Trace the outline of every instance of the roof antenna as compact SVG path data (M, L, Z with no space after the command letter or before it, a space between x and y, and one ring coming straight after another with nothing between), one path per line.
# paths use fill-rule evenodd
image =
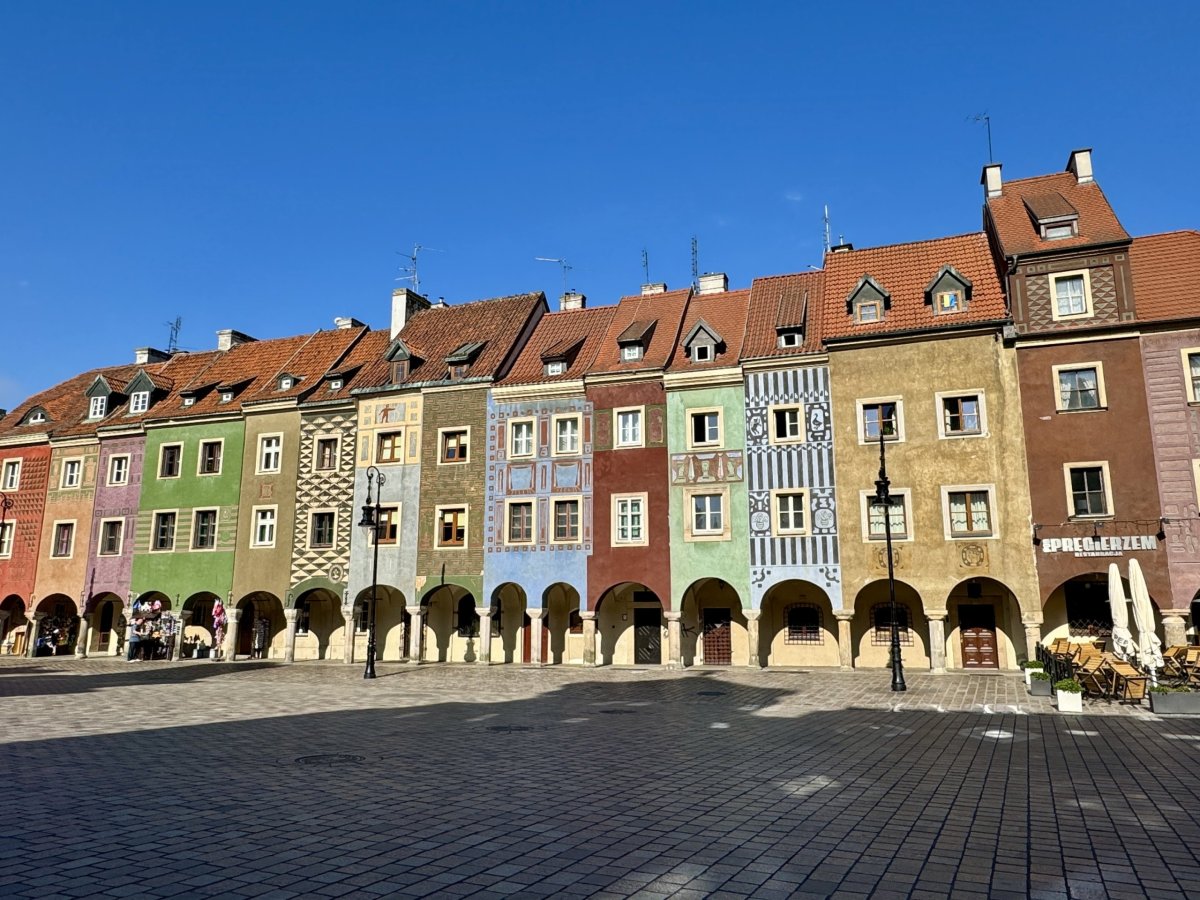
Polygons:
M691 239L691 262L692 284L693 289L698 289L699 281L698 242L697 236L693 235Z
M422 251L441 252L445 251L424 246L419 244L415 244L411 255L397 251L397 254L410 261L410 265L401 267L400 271L405 273L395 279L397 281L411 281L414 293L421 294L419 272L419 256Z
M830 219L828 206L827 203L824 207L823 247L826 254L830 252L831 245L830 228Z
M649 267L649 259L647 249L643 247L642 254L642 267L644 271L644 284L650 284Z
M178 349L178 339L182 324L182 318L177 316L174 321L165 323L170 330L167 353L175 353Z
M986 125L988 144L988 158L989 164L994 162L991 127L989 114L986 111L967 118L976 123L982 122Z
M535 261L544 261L556 263L561 267L563 286L563 294L567 294L568 272L574 268L572 267L565 258L557 258L535 257Z

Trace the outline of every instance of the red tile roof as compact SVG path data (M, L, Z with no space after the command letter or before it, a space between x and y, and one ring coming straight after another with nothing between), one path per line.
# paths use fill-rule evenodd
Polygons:
M352 390L365 386L374 386L387 382L390 366L383 357L391 342L390 329L370 330L338 360L331 365L331 370L343 374L343 386L336 391L323 388L304 397L304 402L310 404L350 399Z
M308 339L282 366L277 376L288 374L296 380L290 389L278 390L278 377L265 378L252 395L243 395L243 402L249 404L295 398L307 395L322 386L322 377L351 346L369 330L366 326L352 328L320 331L311 335Z
M1131 246L1130 257L1137 317L1142 321L1200 318L1200 299L1195 290L1200 281L1200 231L1185 230L1135 238Z
M689 301L673 354L668 365L669 371L688 371L737 365L741 355L745 337L747 313L750 295L749 288L733 291L696 295ZM701 321L717 332L725 344L724 352L716 354L713 360L705 362L693 362L685 352L683 343L694 327Z
M624 296L616 306L603 340L599 346L595 361L588 370L589 374L633 372L663 368L669 360L679 336L681 323L691 292L690 288L649 295ZM641 360L625 362L621 360L618 339L634 322L655 322L655 328Z
M968 323L1000 320L1006 317L1005 301L986 235L978 232L952 237L874 248L828 253L825 260L825 277L820 329L822 340L862 336L921 329L936 330ZM962 312L937 315L925 297L925 289L945 265L949 265L972 282L971 299ZM863 277L869 275L890 294L891 304L880 321L860 324L846 308L847 299Z
M1129 236L1120 223L1099 185L1094 182L1078 184L1074 173L1064 172L1003 183L1001 196L986 199L985 217L990 214L1005 256L1067 249L1129 240ZM1049 240L1041 238L1038 226L1031 216L1027 201L1037 208L1044 205L1046 210L1072 208L1079 213L1078 234L1072 237Z
M544 315L507 376L502 381L506 385L544 383L577 379L592 365L616 310L616 306L602 306L588 309L561 311ZM582 345L578 347L565 373L557 376L546 376L544 369L544 356L570 348L582 340Z
M742 353L743 360L815 352L820 349L820 312L824 275L823 270L801 273L757 278L753 281L749 299L745 342ZM803 345L795 348L779 348L777 326L803 327L805 331ZM804 321L806 307L808 322Z

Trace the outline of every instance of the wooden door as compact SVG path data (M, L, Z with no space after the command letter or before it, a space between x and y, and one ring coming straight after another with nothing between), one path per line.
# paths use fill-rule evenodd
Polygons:
M634 652L634 663L640 665L653 665L661 663L661 610L650 608L634 608L635 643Z
M551 633L549 619L549 613L547 610L540 619L542 631L541 660L541 664L548 664L551 639Z
M522 633L523 639L522 662L527 664L532 661L532 635L531 618L528 614L524 614Z
M963 664L966 669L991 668L998 668L998 659L994 607L985 605L960 605L959 614Z
M731 665L731 611L726 608L704 608L703 613L703 642L704 664L709 665Z

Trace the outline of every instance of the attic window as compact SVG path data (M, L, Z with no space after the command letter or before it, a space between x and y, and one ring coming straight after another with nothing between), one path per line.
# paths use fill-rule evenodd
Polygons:
M105 417L107 406L107 397L102 396L92 397L90 401L89 412L89 419L99 419Z
M936 314L943 314L959 312L964 307L964 300L962 292L958 290L947 290L936 292L934 306Z
M195 404L195 396L186 396L182 398L182 405L185 407L189 407Z
M692 347L692 362L707 362L713 360L713 352L714 348L708 344L698 344Z
M41 424L46 422L47 418L44 412L41 409L31 412L25 421L25 424Z
M882 317L882 308L881 303L877 300L865 300L857 303L855 309L855 318L858 323L872 323L880 321Z
M407 359L394 361L392 365L392 383L397 384L403 381L407 378L409 370L409 361Z
M289 390L293 387L295 380L292 376L284 376L280 378L279 385L279 390L284 391Z
M642 359L643 355L643 347L639 344L629 344L621 347L621 357L622 361L636 361Z
M335 378L330 381L330 390L335 391L340 390L343 386L343 379L339 378Z
M220 403L226 403L232 401L233 397L233 391L220 391Z
M1048 240L1055 240L1069 238L1078 235L1078 212L1062 194L1056 191L1027 197L1025 201L1026 209L1037 227L1041 238Z
M780 329L778 335L778 346L781 348L795 348L800 346L803 337L801 329L796 328Z
M1077 221L1071 221L1071 222L1059 224L1045 224L1041 226L1041 235L1044 239L1051 240L1063 239L1075 236L1077 233Z
M132 394L130 400L130 406L129 410L131 414L136 414L146 412L149 405L150 391L139 391Z
M566 362L561 360L545 362L544 370L544 374L548 376L555 376L565 374L567 367Z

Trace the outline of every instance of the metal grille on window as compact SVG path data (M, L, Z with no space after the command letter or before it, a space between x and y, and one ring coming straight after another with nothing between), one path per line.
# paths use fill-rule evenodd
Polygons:
M823 629L822 612L817 605L803 603L789 605L785 610L786 622L786 643L790 645L819 645L823 643Z
M872 610L873 629L872 634L872 646L888 646L891 641L891 610L890 603L882 603L874 606ZM909 626L910 614L908 607L898 603L896 609L899 640L902 645L913 645L913 640Z

